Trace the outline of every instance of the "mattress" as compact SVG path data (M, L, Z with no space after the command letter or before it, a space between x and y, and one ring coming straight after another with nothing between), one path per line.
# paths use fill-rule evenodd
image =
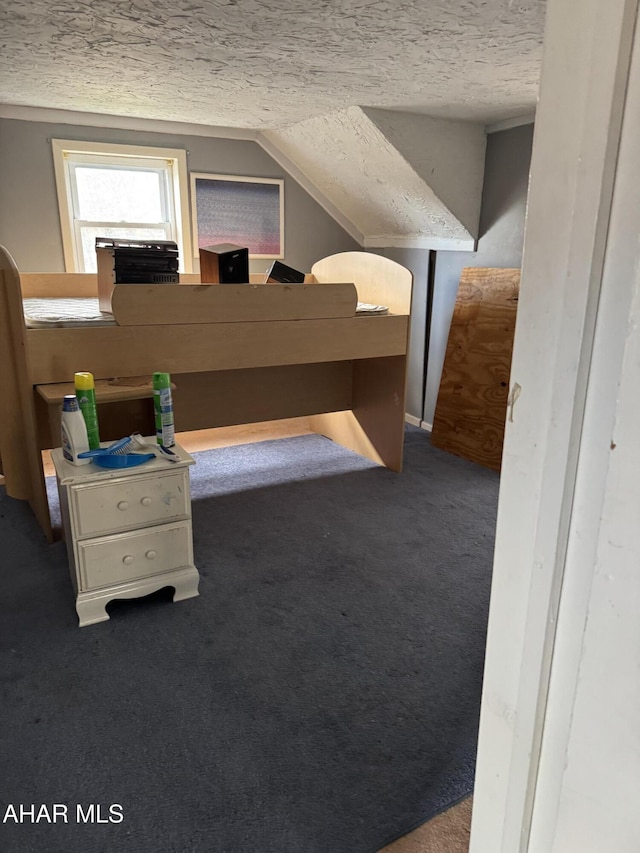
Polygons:
M98 298L28 298L23 300L23 307L26 327L34 329L41 328L61 328L95 326L116 325L113 315L100 311Z
M46 328L61 328L116 325L113 315L100 311L98 298L77 298L28 298L23 300L23 306L26 327L31 329ZM358 302L356 314L387 314L389 309L385 306Z

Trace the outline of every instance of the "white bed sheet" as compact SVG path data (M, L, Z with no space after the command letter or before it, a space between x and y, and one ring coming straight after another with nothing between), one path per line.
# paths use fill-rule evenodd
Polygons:
M389 310L387 306L368 303L358 302L356 309L356 314L378 314L385 315L389 313Z
M95 326L116 325L113 315L100 311L98 298L28 298L23 300L23 306L26 327L34 329L39 328L61 328Z
M111 325L116 325L113 315L100 311L98 298L28 298L23 300L23 306L26 326L31 329L46 328L62 328ZM387 306L357 302L356 314L388 314Z

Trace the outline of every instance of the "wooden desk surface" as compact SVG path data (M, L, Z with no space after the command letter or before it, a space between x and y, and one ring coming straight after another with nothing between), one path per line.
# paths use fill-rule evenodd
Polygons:
M152 377L148 376L140 377L127 377L120 379L104 379L95 381L96 402L104 403L116 401L153 397ZM48 406L61 404L65 395L75 394L75 388L73 382L41 385L36 386L37 393L44 399ZM174 391L176 386L172 383L171 387Z

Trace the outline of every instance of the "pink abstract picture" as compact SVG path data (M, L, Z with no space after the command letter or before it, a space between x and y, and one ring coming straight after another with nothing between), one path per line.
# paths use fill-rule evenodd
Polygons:
M282 258L284 254L282 229L283 217L283 180L240 178L191 173L192 206L194 234L194 256L201 247L224 243L229 243L248 248L250 256L261 258Z

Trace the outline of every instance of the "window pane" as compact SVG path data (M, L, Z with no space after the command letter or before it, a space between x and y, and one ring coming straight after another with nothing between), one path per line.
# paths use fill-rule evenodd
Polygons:
M87 166L76 166L75 171L79 207L75 218L85 220L136 222L157 222L165 220L163 209L160 175L157 171L153 171L113 168L102 168Z
M166 240L171 239L167 229L159 228L93 227L81 226L82 250L84 265L84 272L97 272L95 241L97 237L125 238L141 240Z

